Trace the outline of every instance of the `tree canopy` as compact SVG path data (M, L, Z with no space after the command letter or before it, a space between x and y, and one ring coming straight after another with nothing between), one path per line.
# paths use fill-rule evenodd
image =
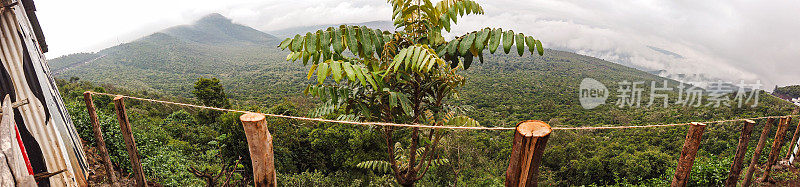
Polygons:
M391 32L359 26L342 25L337 28L331 27L286 39L279 44L280 49L292 51L287 56L286 61L300 61L310 66L306 79L316 76L316 81L308 85L305 93L321 98L323 104L312 114L316 116L331 116L340 119L435 125L478 125L477 121L461 115L459 107L446 104L446 99L458 97L458 89L464 85L466 80L457 72L469 68L475 58L483 62L485 49L494 54L502 42L503 50L508 55L516 45L517 55L523 56L527 44L529 53L543 55L542 43L531 36L497 28L487 28L467 33L448 41L442 34L450 31L451 26L457 23L458 18L471 14L483 14L483 8L476 2L469 0L446 0L433 3L428 0L388 0L393 8L392 19L397 30ZM420 128L412 128L407 152L395 152L395 127L384 127L383 133L389 155L387 161L396 180L404 186L411 186L424 175L435 158L436 145L444 133L432 129L428 130L427 139L420 142ZM408 154L407 159L394 154ZM326 82L329 76L333 81ZM403 158L402 163L396 158ZM397 133L403 136L407 133Z

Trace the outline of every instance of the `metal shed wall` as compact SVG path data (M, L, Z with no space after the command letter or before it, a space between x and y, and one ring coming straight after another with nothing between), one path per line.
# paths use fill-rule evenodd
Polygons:
M4 5L15 4L0 15L0 47L3 70L11 80L15 101L28 99L30 104L19 107L22 120L16 123L23 123L39 145L48 172L67 171L50 178L50 184L54 186L87 186L86 179L88 170L80 139L65 108L55 83L50 75L49 68L46 63L45 58L27 14L24 4L15 0L3 0Z

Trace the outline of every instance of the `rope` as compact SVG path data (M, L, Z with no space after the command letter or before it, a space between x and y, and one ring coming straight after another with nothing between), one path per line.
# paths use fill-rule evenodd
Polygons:
M310 121L323 122L347 124L360 125L392 126L401 127L414 127L421 128L444 129L456 129L479 130L514 130L514 127L475 127L453 126L438 126L415 124L402 124L379 122L358 122L338 120L331 120L327 119L303 117L264 113L246 111L213 107L166 101L134 97L132 96L120 95L104 93L94 92L89 91L91 94L104 95L116 97L120 97L151 102L184 106L191 107L213 110L244 113L257 113L272 117L292 119Z
M254 112L205 106L183 103L174 102L150 99L123 95L86 91L92 94L103 95L115 97L121 97L138 100L159 103L206 109L229 112L250 113L256 113L271 117L320 122L347 124L369 126L369 125L382 126L409 127L439 129L481 130L515 130L515 127L476 127L454 126L437 126L417 124L402 124L379 122L358 122L338 120L333 120L318 118L291 116L276 114ZM590 127L552 127L551 130L591 130L614 129L645 128L681 126L688 125L690 123L676 123L674 124L662 124L635 126L612 126ZM800 115L786 115L784 116L772 116L723 120L700 122L698 123L709 124L716 124L749 120L754 120L774 118L792 117L796 117Z

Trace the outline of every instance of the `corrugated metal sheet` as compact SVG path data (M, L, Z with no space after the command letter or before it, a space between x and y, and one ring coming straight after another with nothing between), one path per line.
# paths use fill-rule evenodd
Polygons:
M55 172L66 169L64 173L51 177L49 182L54 186L86 186L87 166L80 140L69 116L65 109L55 84L51 76L43 54L32 28L22 3L18 3L9 11L3 12L0 18L0 28L1 36L0 46L3 69L11 80L15 101L29 99L30 104L22 106L18 108L23 120L16 123L23 123L39 145L48 172ZM17 0L11 0L12 4Z

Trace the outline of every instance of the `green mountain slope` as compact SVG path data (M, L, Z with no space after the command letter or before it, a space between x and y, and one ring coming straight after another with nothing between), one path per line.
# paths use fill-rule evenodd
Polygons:
M191 25L173 27L133 41L92 53L73 54L48 61L56 77L61 78L78 77L82 80L165 93L189 98L194 81L200 77L217 77L232 91L232 95L239 98L260 97L269 94L283 95L301 89L296 83L303 80L298 78L303 70L300 65L287 63L280 60L286 56L275 47L278 41L274 36L234 23L216 13L203 18ZM86 64L87 59L92 59L102 57Z
M307 69L297 62L286 62L285 57L288 53L275 47L280 39L245 26L234 23L218 14L211 14L190 25L176 26L140 39L93 53L80 53L50 60L50 64L57 78L77 77L83 80L185 97L192 97L190 93L194 81L200 77L218 77L232 98L242 101L249 100L268 106L276 103L287 96L301 95ZM645 81L647 88L652 80L660 84L666 79L673 88L678 82L614 63L595 58L564 51L546 50L544 56L520 56L501 54L487 55L485 63L476 63L464 74L469 80L457 102L472 108L477 119L489 125L512 125L517 121L527 119L540 119L563 118L566 114L587 111L582 109L578 101L578 87L583 78L594 78L605 84L610 90L609 102L613 102L618 81ZM299 31L309 31L328 27L326 25L285 29L280 32ZM642 102L646 102L650 93L644 93ZM367 22L373 25L385 25L381 22ZM609 103L604 109L614 109Z

